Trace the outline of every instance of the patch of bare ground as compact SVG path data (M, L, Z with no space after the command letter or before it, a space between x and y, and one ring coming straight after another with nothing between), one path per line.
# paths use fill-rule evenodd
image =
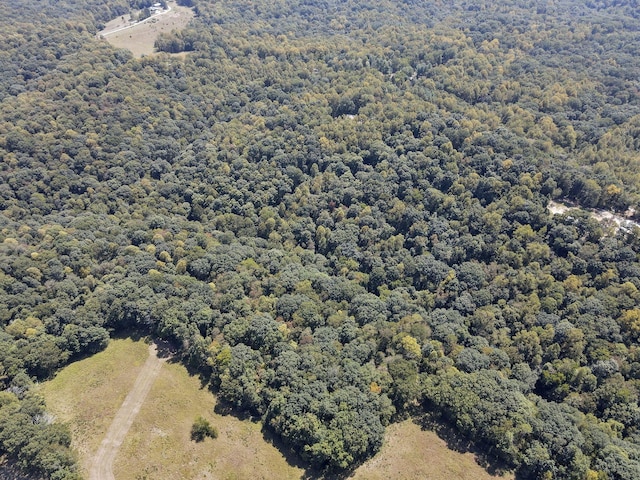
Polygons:
M586 211L595 219L606 227L612 227L614 234L621 230L628 232L635 228L640 228L640 223L636 222L631 219L636 213L634 209L630 209L622 215L610 211L599 209L590 209L582 208L570 202L561 202L551 200L547 207L551 214L564 214L573 211Z
M174 30L183 30L194 16L193 10L187 7L179 6L174 2L168 2L170 11L157 14L141 22L133 24L129 21L129 15L119 17L107 23L104 29L98 33L98 37L103 39L118 48L129 49L137 58L155 53L154 44L160 33L168 33Z
M548 205L547 207L551 214L555 215L556 214L563 214L570 210L571 209L576 207L561 203L551 200Z

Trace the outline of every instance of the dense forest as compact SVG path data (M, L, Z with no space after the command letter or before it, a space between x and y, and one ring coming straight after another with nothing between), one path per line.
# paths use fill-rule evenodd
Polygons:
M80 478L67 428L54 422L31 387L71 361L104 349L111 335L141 331L173 342L182 358L232 410L258 419L311 467L332 472L347 471L378 452L386 426L399 418L426 413L451 426L521 478L627 480L640 477L640 229L617 229L596 220L586 208L640 211L640 11L635 0L476 1L354 0L193 0L196 17L187 29L159 37L156 55L136 59L95 36L105 21L148 4L123 0L2 0L0 59L0 452L25 469L55 480ZM551 199L568 199L584 208L553 216L546 207Z

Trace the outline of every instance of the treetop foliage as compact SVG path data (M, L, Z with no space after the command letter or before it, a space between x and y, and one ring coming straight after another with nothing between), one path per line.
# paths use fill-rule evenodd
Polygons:
M595 218L588 208L602 208L621 213L638 207L640 180L637 167L639 117L637 38L640 19L634 2L561 0L544 6L515 0L492 2L333 1L196 1L196 17L187 29L160 36L156 55L137 59L95 37L101 24L132 9L126 1L40 2L25 0L0 19L6 47L0 55L0 450L24 467L53 478L76 478L67 429L47 420L45 405L29 390L33 380L45 380L70 361L102 350L113 333L139 331L166 338L230 407L259 419L312 466L330 471L350 469L379 451L388 423L423 410L441 418L524 478L640 478L638 387L640 376L640 229L628 225L618 229ZM552 199L570 200L583 208L553 216L546 207Z

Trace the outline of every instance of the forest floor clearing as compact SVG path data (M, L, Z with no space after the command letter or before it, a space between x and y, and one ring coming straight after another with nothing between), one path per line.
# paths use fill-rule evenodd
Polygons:
M215 396L180 364L160 361L149 355L149 344L129 339L113 339L105 351L69 365L52 380L43 384L40 390L56 419L69 424L84 473L90 472L97 452L121 406L144 370L158 368L157 375L127 434L123 439L113 463L113 476L119 480L147 478L220 479L288 479L313 478L301 468L290 464L280 450L265 438L258 423L214 412ZM422 478L428 480L451 479L455 480L508 478L491 475L477 463L473 453L461 453L450 449L438 435L409 421L389 426L382 452L355 470L351 478L361 480ZM218 439L195 443L190 438L190 428L195 418L200 415L207 419L219 432Z
M104 29L99 32L97 36L103 38L115 47L128 49L138 58L144 55L150 55L154 53L154 45L156 40L161 33L169 33L173 30L183 30L194 16L193 10L188 7L179 6L169 1L170 10L158 13L141 22L133 24L129 21L129 15L119 17L107 23Z

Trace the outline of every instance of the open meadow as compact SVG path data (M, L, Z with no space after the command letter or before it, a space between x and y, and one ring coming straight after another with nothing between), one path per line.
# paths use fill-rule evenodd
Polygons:
M114 465L114 475L120 480L174 478L190 479L277 478L301 478L302 470L288 465L282 454L273 446L264 440L258 423L214 413L215 398L208 389L201 387L198 379L189 375L183 365L165 363L120 449ZM148 347L144 342L127 339L112 340L108 348L94 356L75 363L62 370L52 381L43 384L41 391L51 412L60 420L69 424L73 433L74 445L80 455L80 462L86 474L89 470L92 458L126 394L133 384L147 355ZM218 439L196 443L190 440L190 429L195 418L201 415L219 430Z
M305 476L304 470L289 464L281 452L263 437L259 423L215 413L216 397L180 364L167 362L163 366L154 384L121 447L114 466L115 477L122 480L171 478L194 479L299 479ZM128 339L113 339L105 351L69 365L52 380L43 384L40 391L45 398L49 409L59 421L68 422L73 433L74 445L80 456L80 463L85 473L89 471L92 459L113 418L134 382L148 355L148 346L145 342ZM473 454L453 452L434 432L422 430L417 424L407 421L389 427L385 445L380 453L355 471L352 478L361 480L422 478L427 479L496 479L475 462ZM218 439L196 443L190 440L190 428L195 418L201 415L218 429Z
M173 2L169 2L170 11L154 15L142 22L131 25L128 15L115 18L106 24L104 29L97 34L116 47L128 49L137 57L154 54L154 42L161 33L168 33L174 30L181 30L185 28L194 15L193 9L187 7L179 6Z
M423 429L418 425L410 420L388 426L383 448L377 455L359 467L351 478L355 480L409 480L413 479L434 480L489 480L494 479L513 480L513 474L493 475L479 465L473 453L454 451L448 447L446 441L441 438L433 431Z

